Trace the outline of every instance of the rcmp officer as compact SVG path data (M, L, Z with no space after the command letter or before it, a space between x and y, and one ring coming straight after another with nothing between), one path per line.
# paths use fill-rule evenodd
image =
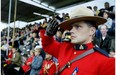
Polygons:
M103 17L94 16L93 10L92 12L90 9L83 7L79 7L70 13L70 15L71 19L63 22L60 25L55 19L49 21L45 32L45 30L40 30L40 33L42 40L43 49L50 54L58 58L59 65L59 69L57 75L113 75L115 74L114 69L115 71L115 62L114 58L109 58L107 53L100 49L94 46L92 42L97 26L106 22L106 21ZM71 36L71 42L64 42L60 43L54 40L53 35L56 33L57 29L59 26L65 30L70 30Z

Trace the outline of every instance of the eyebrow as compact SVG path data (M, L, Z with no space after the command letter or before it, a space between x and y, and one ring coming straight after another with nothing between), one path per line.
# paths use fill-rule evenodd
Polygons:
M72 26L83 26L78 23L76 23L71 25Z

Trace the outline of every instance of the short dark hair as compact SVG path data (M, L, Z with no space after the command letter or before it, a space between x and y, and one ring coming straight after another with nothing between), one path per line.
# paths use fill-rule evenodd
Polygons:
M87 25L89 27L95 27L97 30L96 22L92 21L84 21ZM92 36L93 40L95 36L95 32Z
M83 21L88 24L87 25L90 27L94 27L97 28L96 23L97 22L87 20Z
M107 17L110 17L110 12L109 12L106 10L103 12L105 13L109 16Z
M104 4L109 4L109 2L105 2Z

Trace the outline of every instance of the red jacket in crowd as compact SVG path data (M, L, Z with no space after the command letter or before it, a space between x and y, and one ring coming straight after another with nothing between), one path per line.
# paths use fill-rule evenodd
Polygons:
M30 65L27 64L28 62L32 62L34 58L34 56L30 56L32 57L29 57L25 63L25 65L22 66L22 68L25 73L31 69Z
M40 70L39 75L53 75L56 71L56 66L53 60L44 60L42 65L42 69Z
M10 58L12 58L13 54L12 50L9 50L8 56L8 60ZM7 64L11 64L11 61L7 60L6 61Z

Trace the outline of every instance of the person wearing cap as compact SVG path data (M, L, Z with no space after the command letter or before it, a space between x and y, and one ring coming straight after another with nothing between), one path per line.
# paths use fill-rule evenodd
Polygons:
M49 21L47 26L46 31L42 29L41 31L40 29L40 33L42 40L43 49L48 53L52 55L57 58L58 58L59 66L58 64L59 68L58 71L56 75L114 75L115 73L115 59L108 56L107 52L103 51L103 50L98 48L94 46L92 42L94 37L97 26L106 22L106 19L102 18L103 17L94 16L94 12L91 10L87 8L83 7L79 7L75 9L70 13L70 20L65 21L59 24L58 23L55 19ZM60 42L55 41L53 37L56 32L56 31L59 26L65 30L69 30L71 34L71 42L66 42L58 43ZM72 63L71 64L71 60L74 60L77 56L78 58L77 60ZM89 52L87 51L92 51L92 52L88 54L84 52ZM64 65L66 66L64 69ZM81 57L78 57L79 56Z

